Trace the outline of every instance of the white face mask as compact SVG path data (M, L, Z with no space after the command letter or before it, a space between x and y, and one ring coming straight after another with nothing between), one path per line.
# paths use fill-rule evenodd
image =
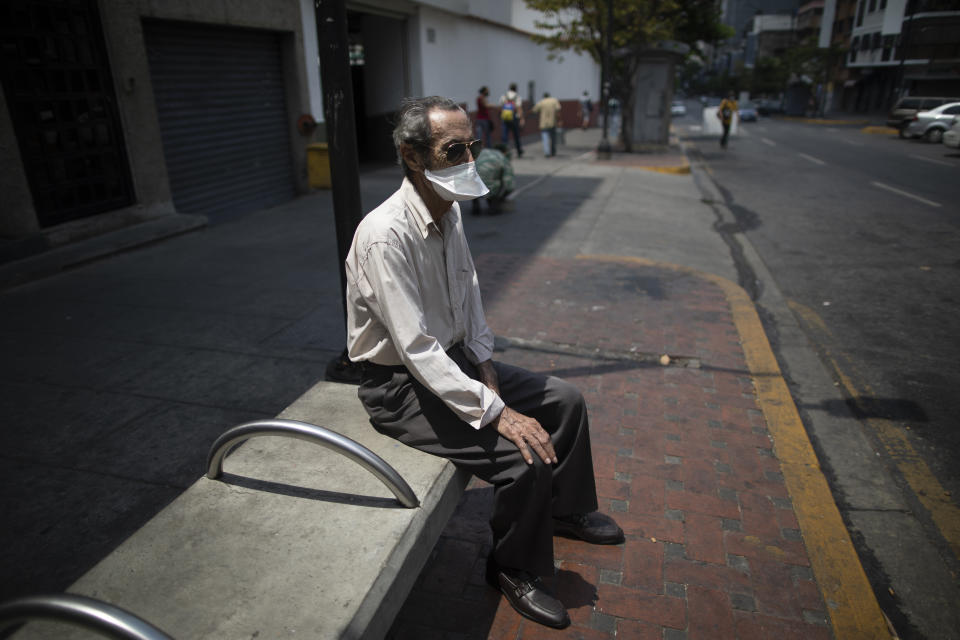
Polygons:
M452 201L460 201L471 200L486 195L489 191L476 170L475 162L470 162L435 171L425 170L424 174L436 193L445 200Z

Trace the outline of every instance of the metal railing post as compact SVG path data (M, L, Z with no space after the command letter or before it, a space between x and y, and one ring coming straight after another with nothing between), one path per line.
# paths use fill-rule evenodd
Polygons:
M0 604L0 630L31 620L51 620L73 624L118 640L173 640L170 636L133 614L121 608L90 597L70 594L58 594L19 598Z
M211 448L208 456L206 476L211 479L218 479L222 473L223 459L230 448L254 437L268 435L288 437L308 441L345 456L365 468L382 482L396 497L401 504L408 508L415 508L419 506L418 498L400 474L385 461L366 447L349 438L329 429L300 421L281 419L271 419L251 422L239 425L230 429L217 438Z

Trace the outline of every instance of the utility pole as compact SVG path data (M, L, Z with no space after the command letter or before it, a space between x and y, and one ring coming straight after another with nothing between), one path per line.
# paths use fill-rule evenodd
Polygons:
M611 55L613 20L613 0L606 0L607 15L604 48L602 71L603 80L601 90L601 96L603 111L603 127L602 138L598 145L597 154L597 159L611 159L611 145L608 138L609 124L609 111L611 79Z
M340 296L343 307L344 327L346 327L346 280L345 261L355 230L362 218L362 210L359 179L359 166L347 29L347 18L344 0L314 0L325 118L328 144L340 277ZM346 346L343 352L327 364L326 379L344 382L359 382L359 367L349 362Z

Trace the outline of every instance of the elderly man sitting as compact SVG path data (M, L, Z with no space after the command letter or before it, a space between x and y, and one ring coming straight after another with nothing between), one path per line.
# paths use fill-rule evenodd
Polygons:
M407 445L447 459L493 485L493 547L486 576L520 614L548 626L562 628L571 622L565 608L544 586L539 576L553 575L553 535L566 535L599 544L619 544L625 537L613 519L598 513L586 407L580 391L562 380L493 361L493 334L485 322L477 277L464 234L459 202L483 196L488 190L477 173L473 159L480 151L481 141L472 139L470 119L455 101L439 97L404 100L392 138L405 176L399 189L360 222L346 261L349 358L362 364L362 380L358 394L376 430Z

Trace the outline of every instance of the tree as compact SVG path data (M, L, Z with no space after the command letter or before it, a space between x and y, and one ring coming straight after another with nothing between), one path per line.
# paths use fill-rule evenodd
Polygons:
M526 0L527 7L544 13L544 19L534 24L547 33L532 36L536 42L546 45L553 57L565 50L589 54L599 65L603 62L607 21L607 1L613 2L613 27L611 33L611 67L608 81L610 96L620 101L622 116L622 139L626 150L631 151L634 125L633 116L637 93L637 72L645 51L658 42L669 40L680 41L696 49L698 41L715 42L728 36L727 28L719 22L719 8L713 0Z
M789 71L781 58L765 56L756 61L752 74L750 89L752 95L769 95L782 93L786 86L789 78Z

